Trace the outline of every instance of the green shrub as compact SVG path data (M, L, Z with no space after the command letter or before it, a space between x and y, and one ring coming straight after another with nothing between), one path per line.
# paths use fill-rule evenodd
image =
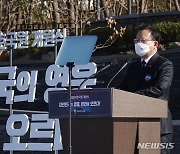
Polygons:
M176 42L180 41L180 22L161 22L157 23L153 24L153 25L161 34L163 42Z

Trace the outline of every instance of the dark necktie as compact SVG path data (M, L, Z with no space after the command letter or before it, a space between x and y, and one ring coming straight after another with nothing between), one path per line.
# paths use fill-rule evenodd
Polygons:
M146 62L143 60L141 63L141 68L145 68L146 66Z
M144 79L146 72L146 62L143 60L140 65L138 76L137 81L137 85L136 90L139 90L139 88L141 84L144 80Z

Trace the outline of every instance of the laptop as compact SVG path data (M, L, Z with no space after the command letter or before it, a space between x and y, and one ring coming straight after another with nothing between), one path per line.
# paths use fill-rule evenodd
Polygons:
M75 65L84 65L88 63L89 63L91 56L97 40L97 36L91 35L87 35L89 36L69 36L65 37L63 41L56 59L55 62L56 65L64 66L65 65L69 62L74 62Z

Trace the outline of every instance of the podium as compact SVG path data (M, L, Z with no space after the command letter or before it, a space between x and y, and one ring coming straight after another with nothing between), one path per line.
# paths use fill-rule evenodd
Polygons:
M128 92L116 89L111 88L107 89L103 88L101 89L95 89L73 90L72 93L72 140L72 153L75 154L137 154L135 153L144 154L160 154L160 149L151 147L150 143L160 143L160 118L167 118L167 102L162 100L149 97ZM69 138L68 133L68 95L66 91L50 91L49 94L49 114L50 118L60 118L61 132L63 145L63 149L62 154L68 154L68 142ZM140 142L141 146L138 145Z

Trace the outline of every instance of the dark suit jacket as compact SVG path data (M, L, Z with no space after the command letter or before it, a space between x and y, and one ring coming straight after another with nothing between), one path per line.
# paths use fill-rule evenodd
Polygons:
M173 75L173 64L168 60L162 57L157 53L149 60L149 61L146 66L146 67L142 69L141 66L141 61L140 59L136 61L131 63L128 70L124 80L121 84L120 89L148 96L165 100L169 101L168 100L169 96L169 92L172 81ZM162 118L161 121L161 134L172 133L173 133L173 131L171 114L168 110L168 118Z

